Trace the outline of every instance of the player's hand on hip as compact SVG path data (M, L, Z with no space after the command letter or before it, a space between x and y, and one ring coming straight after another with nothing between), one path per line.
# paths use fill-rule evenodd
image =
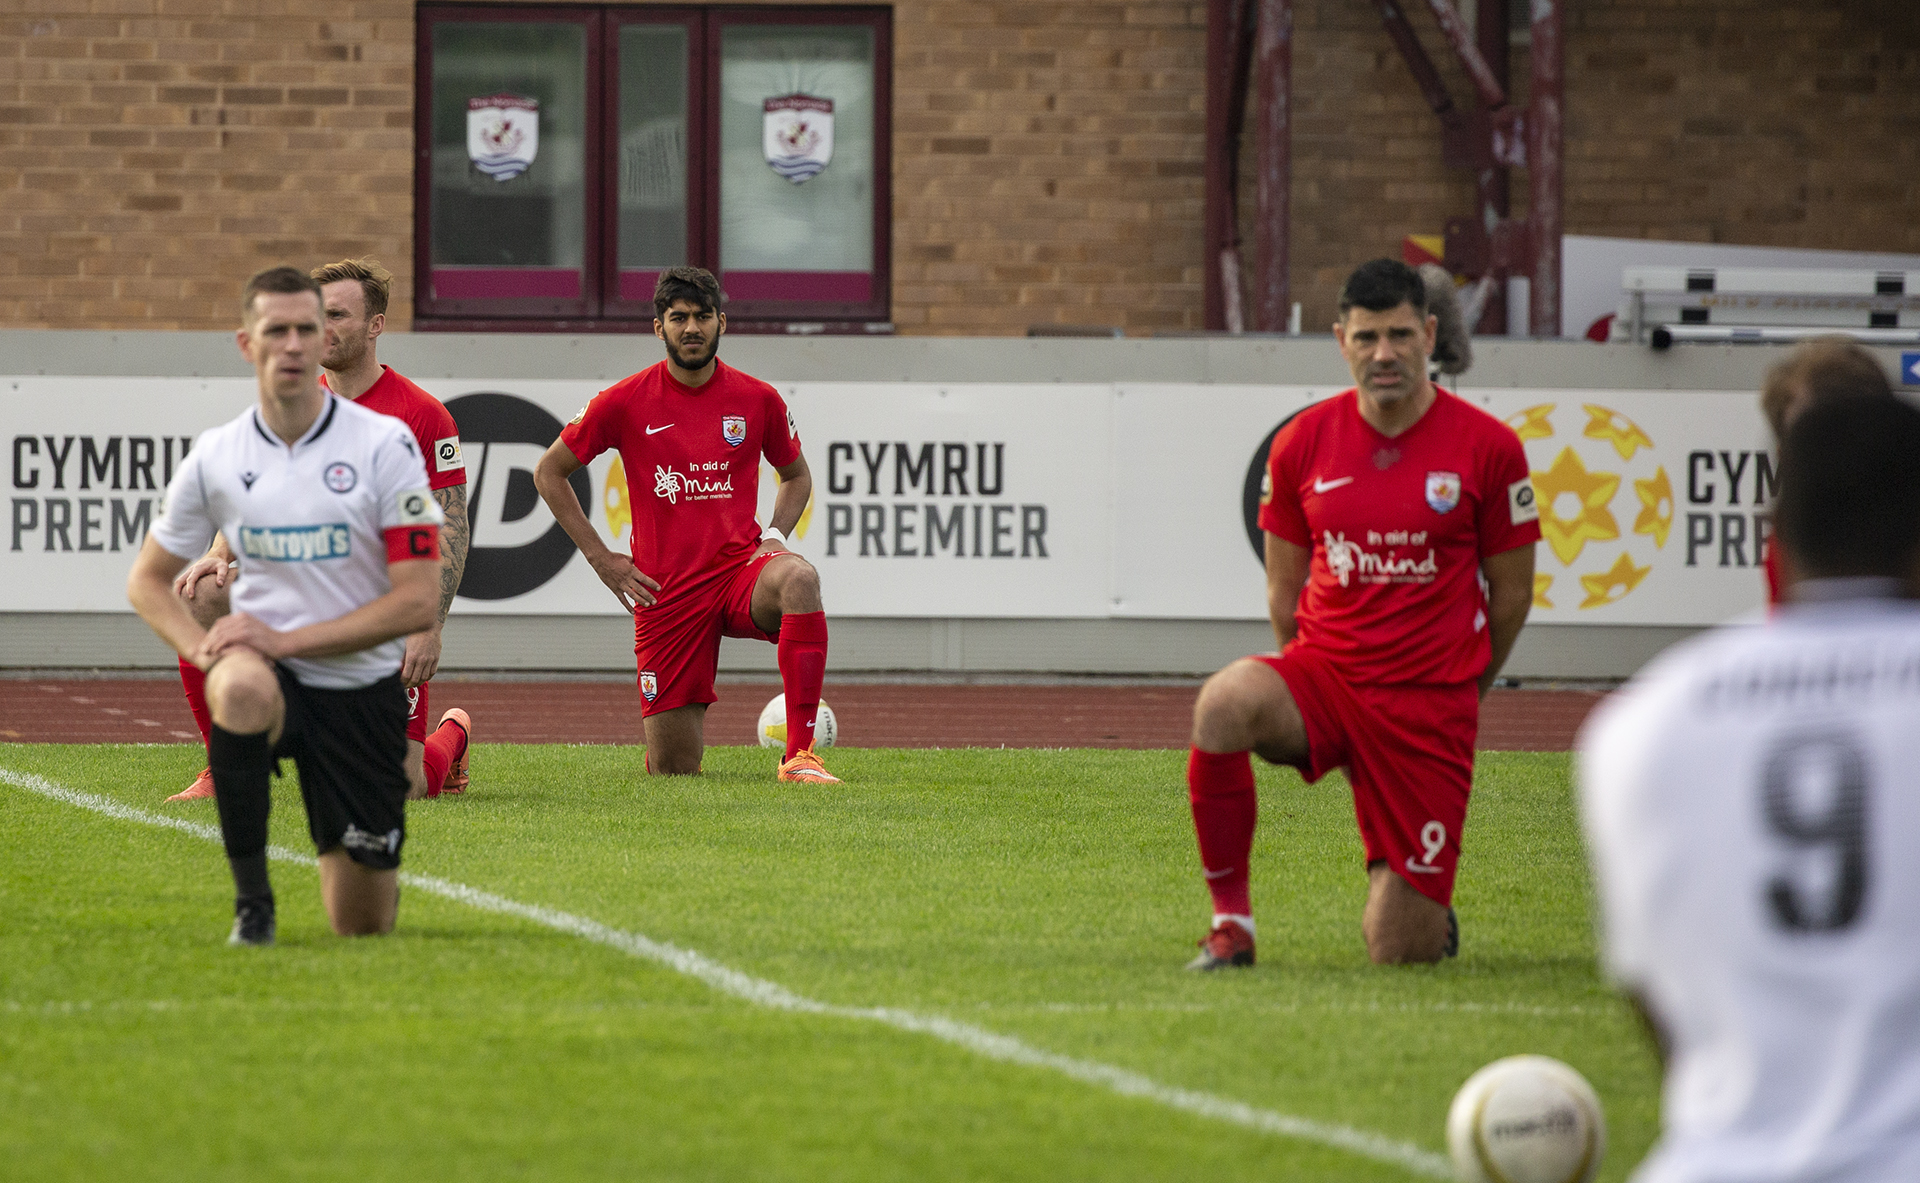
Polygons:
M228 560L204 556L187 565L175 579L173 589L176 595L188 599L193 599L197 585L201 579L212 576L216 588L223 588L230 581L232 569Z
M654 604L660 586L657 581L641 572L628 556L610 550L604 558L592 560L593 567L602 580L630 612Z
M404 685L410 689L430 681L437 671L442 649L441 631L437 627L407 636L401 672Z
M250 650L271 661L280 657L283 634L246 613L234 613L216 620L191 659L205 670L220 658L236 650Z

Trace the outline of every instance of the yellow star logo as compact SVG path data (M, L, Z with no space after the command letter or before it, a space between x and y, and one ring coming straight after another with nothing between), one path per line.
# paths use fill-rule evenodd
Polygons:
M1580 582L1589 594L1578 607L1585 609L1611 604L1625 598L1651 571L1651 566L1636 567L1628 554L1622 552L1610 570L1601 574L1580 576Z
M1620 483L1620 477L1612 474L1588 472L1572 448L1563 449L1548 471L1531 473L1539 508L1542 534L1562 563L1570 566L1579 555L1588 541L1604 541L1619 538L1618 523L1607 507ZM1562 499L1570 494L1579 508L1572 517L1562 516Z
M1639 479L1634 480L1634 489L1642 507L1633 526L1633 533L1650 535L1655 539L1656 545L1663 548L1672 526L1673 514L1672 489L1668 475L1662 466L1651 480Z
M1608 408L1593 404L1584 404L1582 408L1588 412L1590 420L1583 433L1585 437L1610 442L1622 460L1630 460L1640 447L1653 447L1653 442L1639 426L1625 416Z
M1503 420L1522 441L1549 437L1555 432L1548 418L1558 404L1542 404L1527 408Z
M1551 609L1555 606L1546 594L1554 580L1554 576L1537 572L1534 576L1533 599L1533 606L1542 609Z
M612 461L602 493L603 506L609 534L615 543L625 541L631 529L631 511L629 499L629 491L621 458L617 454Z

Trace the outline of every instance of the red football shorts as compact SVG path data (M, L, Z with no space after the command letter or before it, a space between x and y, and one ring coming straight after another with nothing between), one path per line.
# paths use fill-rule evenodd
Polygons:
M781 552L771 552L730 567L717 568L675 588L671 597L639 610L635 616L635 649L643 717L692 704L709 704L716 700L714 685L721 636L778 642L778 634L764 632L755 625L750 614L753 589L765 564Z
M427 721L429 710L429 697L428 690L430 683L424 683L417 687L406 690L409 707L406 735L409 741L423 743L428 732Z
M1345 767L1351 784L1357 820L1368 864L1382 859L1416 889L1442 905L1450 905L1470 792L1479 703L1477 683L1368 685L1349 682L1326 654L1296 644L1283 653L1256 656L1283 677L1303 717L1310 753L1302 774L1311 783L1335 768Z

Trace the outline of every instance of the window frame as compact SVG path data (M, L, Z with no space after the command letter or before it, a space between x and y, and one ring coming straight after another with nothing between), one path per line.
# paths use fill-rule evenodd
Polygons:
M416 324L423 318L443 318L467 323L476 318L545 321L562 325L600 318L602 277L597 274L604 218L603 153L589 153L583 163L583 231L580 298L572 300L537 297L506 297L486 299L440 299L434 295L432 268L432 46L434 27L444 23L522 23L575 24L582 26L587 93L582 96L585 117L584 142L590 146L603 143L603 112L593 95L595 63L602 53L600 41L603 23L594 7L571 5L524 7L465 5L419 5L416 23L414 242L414 312Z
M619 239L619 30L632 24L680 24L688 34L687 263L713 271L726 286L720 263L720 56L726 27L767 25L866 26L873 32L874 125L871 296L866 302L727 300L728 328L747 332L820 331L890 332L893 81L893 9L884 5L762 7L749 5L527 4L420 3L416 8L413 328L422 331L651 333L652 303L620 296ZM586 142L595 148L585 161L581 298L507 297L492 299L437 299L432 290L433 33L441 23L579 23L586 29Z

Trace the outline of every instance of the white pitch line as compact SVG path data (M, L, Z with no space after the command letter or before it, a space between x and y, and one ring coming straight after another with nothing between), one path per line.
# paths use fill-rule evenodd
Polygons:
M657 963L700 981L720 992L769 1009L878 1023L903 1031L927 1035L995 1061L1052 1070L1077 1081L1127 1097L1147 1100L1184 1112L1262 1132L1330 1146L1432 1178L1449 1179L1454 1175L1447 1158L1411 1144L1342 1124L1328 1123L1265 1109L1213 1094L1166 1085L1130 1070L1046 1051L1002 1034L940 1016L887 1007L848 1007L806 998L778 984L734 970L698 952L611 927L585 917L518 901L437 877L402 872L403 884L485 911L513 916ZM177 830L207 841L221 842L217 827L148 812L102 796L66 788L39 776L0 767L0 783L118 819ZM313 856L270 845L268 855L276 860L311 866L318 862Z

